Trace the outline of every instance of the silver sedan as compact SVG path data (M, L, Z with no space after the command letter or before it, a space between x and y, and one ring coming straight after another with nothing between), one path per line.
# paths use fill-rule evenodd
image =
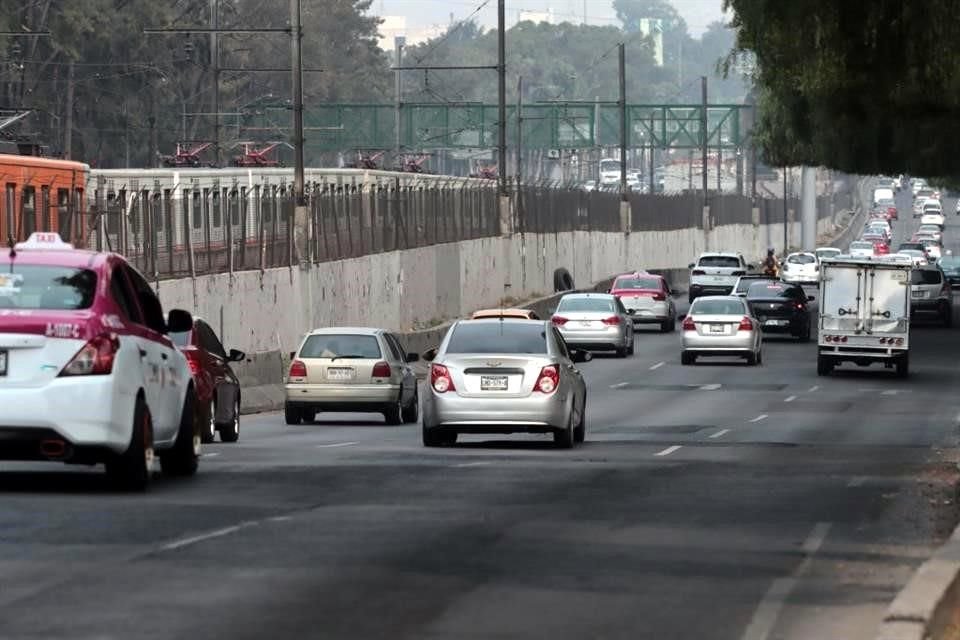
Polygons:
M571 347L598 350L613 350L621 358L634 354L634 330L632 314L627 312L620 299L611 294L589 293L581 294L568 294L562 297L551 320L565 340Z
M726 356L745 357L748 365L757 365L762 363L762 333L759 322L753 316L748 305L743 298L735 296L713 296L699 298L695 300L682 324L682 348L681 361L683 365L692 365L699 356Z
M577 350L569 350L556 328L545 320L461 320L451 327L435 355L425 354L431 362L428 388L423 404L423 444L429 447L455 443L459 433L491 434L514 433L552 433L557 447L568 448L585 439L585 381L574 363L589 361L590 353Z

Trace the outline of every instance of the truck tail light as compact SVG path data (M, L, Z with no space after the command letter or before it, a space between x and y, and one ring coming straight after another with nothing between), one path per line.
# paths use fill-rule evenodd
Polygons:
M612 326L619 325L621 321L620 320L619 316L612 316L601 320L604 325Z
M59 374L61 376L99 375L107 375L111 373L114 360L120 346L118 337L113 333L99 335L89 340L75 355Z
M562 326L566 324L569 320L563 316L554 315L552 318L552 323L558 326Z
M741 320L738 326L738 331L751 331L754 329L754 325L751 319L745 316Z
M535 384L534 390L546 394L550 394L554 392L559 385L559 369L557 365L549 365L543 367Z
M451 377L449 371L445 366L437 364L431 364L431 385L437 393L444 393L448 391L455 391L456 389Z
M682 330L687 331L693 331L697 329L693 320L690 316L686 316L682 323Z
M386 362L382 361L376 363L373 368L372 373L372 378L389 378L391 375L391 366Z
M290 364L289 375L290 378L303 378L307 377L307 369L305 365L301 360L295 360Z

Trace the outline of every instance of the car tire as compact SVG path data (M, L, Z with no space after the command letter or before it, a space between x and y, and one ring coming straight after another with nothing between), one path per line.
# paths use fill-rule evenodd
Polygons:
M758 364L757 357L757 353L753 352L747 354L745 359L748 366L754 366Z
M397 400L393 403L389 405L384 409L383 413L385 420L388 425L395 426L399 425L403 423L403 408L400 397L398 394Z
M125 451L112 457L106 463L106 471L110 483L120 490L131 491L145 491L149 485L154 452L153 447L153 434L152 421L144 399L141 395L137 397L132 424L130 443Z
M201 442L204 444L208 444L214 442L217 431L216 418L216 405L215 400L211 400L207 409L203 428L201 435Z
M572 410L566 428L560 429L553 432L553 442L556 448L563 449L573 449L575 442L574 428L572 424Z
M419 393L418 389L415 389L413 397L409 405L403 409L402 418L404 424L415 424L419 418Z
M234 443L238 441L240 429L240 401L238 397L234 404L233 418L231 422L219 426L220 438L221 442L226 443Z
M422 428L422 442L425 447L437 447L455 444L457 437L457 432L448 433L437 427L429 427L425 425Z
M284 409L285 423L288 425L300 425L303 421L303 412L299 409L286 402Z
M627 357L635 355L635 335L632 335L626 353Z
M763 355L762 348L757 351L755 363L758 367L759 366L763 364Z
M673 322L672 320L666 320L660 323L660 333L667 333L672 332L672 328Z
M810 341L812 332L810 324L807 324L798 337L799 341L805 343Z
M899 358L896 364L896 376L899 378L909 378L909 354L905 354Z
M585 418L586 398L584 398L584 404L581 410L581 415L577 425L574 429L573 435L575 444L583 443L585 440L586 429Z
M625 347L615 347L615 354L617 358L626 358L628 354L628 349Z
M164 474L170 476L192 476L198 471L201 443L201 436L198 426L198 417L196 413L196 397L192 386L187 392L185 399L175 442L171 450L160 454L161 469Z
M687 352L681 352L681 364L685 366L693 365L696 361L696 357L694 354Z
M827 376L831 374L835 365L834 361L829 357L818 355L817 362L817 372L818 376Z
M948 328L952 327L952 306L946 303L942 303L940 313L941 317L941 321L944 327Z

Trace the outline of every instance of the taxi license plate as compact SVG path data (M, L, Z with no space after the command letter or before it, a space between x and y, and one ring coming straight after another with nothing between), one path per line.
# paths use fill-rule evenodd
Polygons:
M724 333L724 325L720 324L714 324L710 326L710 333L716 334L720 334Z
M354 372L352 368L347 368L342 367L338 368L327 368L327 378L330 380L349 380L353 378Z
M7 374L8 352L5 350L0 350L0 376L6 376Z
M480 386L482 391L506 391L508 388L508 378L505 376L481 376Z

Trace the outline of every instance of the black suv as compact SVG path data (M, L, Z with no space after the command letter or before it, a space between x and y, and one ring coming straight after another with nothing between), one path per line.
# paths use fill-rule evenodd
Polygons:
M746 299L764 332L775 333L789 333L803 342L809 341L811 336L811 320L808 303L814 300L813 296L808 297L801 285L773 281L759 281L751 284L747 291Z

